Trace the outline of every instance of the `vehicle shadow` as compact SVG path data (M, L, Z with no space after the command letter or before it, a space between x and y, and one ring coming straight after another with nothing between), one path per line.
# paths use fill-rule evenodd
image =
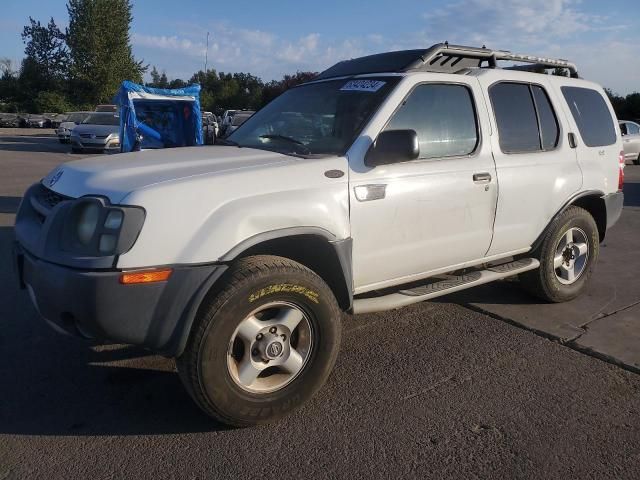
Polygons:
M53 152L60 153L65 153L70 150L69 144L61 144L55 135L44 134L36 136L12 136L0 135L0 150L5 151L28 152L42 152L49 153Z
M502 304L517 305L539 305L541 301L525 292L520 286L517 278L508 278L503 280L482 285L446 295L430 300L435 303L453 303L468 306L471 304L491 304L498 305Z
M0 196L0 214L13 214L17 213L18 208L23 197L15 197L9 196L11 197Z
M0 434L75 436L185 433L224 430L228 428L206 417L191 399L180 382L172 360L154 355L140 348L118 345L98 345L55 332L38 316L26 292L17 287L17 276L12 269L11 248L14 236L12 227L0 227L0 264L9 267L0 269L0 393Z

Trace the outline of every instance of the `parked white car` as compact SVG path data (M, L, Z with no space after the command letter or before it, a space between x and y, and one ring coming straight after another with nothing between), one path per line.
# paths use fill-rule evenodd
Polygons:
M633 163L636 165L640 165L640 126L638 123L630 121L619 121L619 124L623 140L623 145L625 160Z
M340 62L308 83L292 88L247 120L222 145L143 152L69 162L58 167L27 191L16 218L16 256L21 284L27 288L40 314L57 329L87 337L133 344L177 358L178 372L190 395L205 412L224 423L241 426L267 422L287 414L308 400L328 378L340 349L341 315L389 310L517 274L523 286L544 301L564 302L583 292L598 258L599 244L621 215L624 158L620 133L612 108L601 86L578 78L575 66L565 61L514 55L503 51L439 44L428 49L388 53ZM498 69L497 61L536 63L535 69L560 67L570 70L572 78L530 73L523 67Z
M76 127L75 126L81 123L88 117L91 112L70 112L64 115L66 116L65 120L60 123L58 127L55 131L60 143L69 143L72 130Z

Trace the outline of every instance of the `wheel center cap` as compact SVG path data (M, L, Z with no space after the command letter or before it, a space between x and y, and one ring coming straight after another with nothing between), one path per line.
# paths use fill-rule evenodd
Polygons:
M273 359L277 358L281 355L283 351L283 347L282 343L278 341L273 341L275 342L272 342L267 346L266 351L267 356Z

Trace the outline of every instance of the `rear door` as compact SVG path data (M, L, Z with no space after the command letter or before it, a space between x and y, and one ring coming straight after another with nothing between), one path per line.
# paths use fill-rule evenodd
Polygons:
M498 177L499 195L494 228L493 240L488 255L506 254L528 248L537 238L557 211L581 187L582 177L576 158L575 150L569 146L565 115L560 107L560 100L547 82L547 76L499 69L487 72L478 78L483 86L494 130L491 139Z

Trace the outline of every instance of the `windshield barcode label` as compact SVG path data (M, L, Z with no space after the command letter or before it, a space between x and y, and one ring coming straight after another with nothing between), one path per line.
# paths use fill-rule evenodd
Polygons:
M339 90L344 91L356 91L375 92L384 86L386 82L378 80L350 80Z

